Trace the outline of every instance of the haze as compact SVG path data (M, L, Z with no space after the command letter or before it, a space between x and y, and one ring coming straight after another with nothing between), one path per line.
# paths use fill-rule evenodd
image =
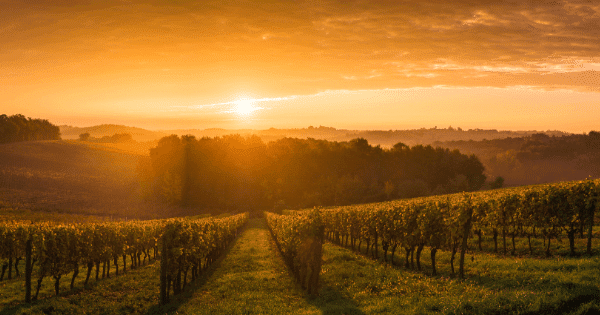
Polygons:
M493 128L503 130L560 130L580 133L598 129L596 120L600 115L600 5L587 1L404 1L83 1L76 0L23 2L0 0L0 96L2 113L47 118L53 123L83 126L104 123L124 124L155 129L194 128L288 128L324 125L352 129L399 129L429 127Z

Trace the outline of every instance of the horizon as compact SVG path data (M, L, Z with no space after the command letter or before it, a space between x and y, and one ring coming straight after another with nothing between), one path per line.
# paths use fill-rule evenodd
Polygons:
M0 95L5 113L44 118L61 125L127 124L155 130L190 129L240 129L297 128L320 125L352 130L400 130L451 126L466 129L527 130L559 130L572 133L583 133L598 129L596 120L600 115L600 49L600 6L582 0L496 3L475 3L465 0L449 4L431 0L413 2L385 1L262 2L250 4L244 1L224 2L105 1L81 0L32 4L1 0L0 33L3 44L0 54Z
M460 128L462 132L475 131L486 131L509 132L558 132L574 134L586 134L590 132L576 133L556 129L538 130L534 129L526 130L507 130L488 128L463 128L459 126L438 127L440 126L399 129L357 129L339 128L335 126L325 126L321 125L317 126L312 125L308 126L291 128L276 128L272 127L263 129L251 128L238 129L218 128L186 128L164 129L158 129L148 128L132 125L105 123L99 123L101 124L80 126L65 124L54 124L59 127L80 128L91 128L105 125L108 126L124 127L129 128L137 128L154 132L179 131L188 131L195 130L200 131L213 130L236 131L267 131L271 129L280 130L309 130L310 128L319 129L320 127L327 128L332 128L338 131L358 131L362 132L375 131L382 131L386 132L391 131L431 130L447 130L450 128L454 129L455 131Z

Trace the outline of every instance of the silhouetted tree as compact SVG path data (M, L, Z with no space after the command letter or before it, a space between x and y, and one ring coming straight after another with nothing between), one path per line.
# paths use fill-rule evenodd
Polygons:
M479 189L484 183L483 167L475 156L466 156L455 150L420 146L410 147L400 143L389 150L371 146L365 139L358 138L347 142L330 142L325 140L285 138L265 144L257 136L245 137L238 135L197 139L192 136L178 137L174 135L160 139L157 147L150 151L153 187L156 193L169 203L208 209L241 210L263 209L283 206L292 208L334 205L380 201L392 198L421 196L434 192L450 192Z
M591 131L587 134L577 134L557 136L551 136L539 133L524 137L498 139L482 141L451 141L435 144L464 152L475 154L485 167L488 174L494 177L500 176L506 180L502 184L515 185L536 184L570 180L583 180L590 176L594 178L600 177L600 132Z
M494 181L490 184L490 188L492 189L496 189L501 188L503 187L504 179L503 177L499 176L497 177L496 177Z
M90 135L87 131L86 133L83 133L79 135L79 140L82 141L88 141L90 137Z
M0 143L37 140L60 140L60 132L59 127L52 124L48 120L27 118L20 114L10 116L4 115L0 115Z

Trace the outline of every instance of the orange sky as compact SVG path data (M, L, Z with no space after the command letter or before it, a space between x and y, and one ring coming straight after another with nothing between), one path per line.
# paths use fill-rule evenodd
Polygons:
M287 1L104 1L61 0L28 2L0 0L0 114L22 114L37 118L49 118L52 123L84 126L103 123L118 123L149 128L250 128L326 126L355 129L401 129L440 126L446 127L542 130L555 129L581 133L600 129L600 5L592 1Z

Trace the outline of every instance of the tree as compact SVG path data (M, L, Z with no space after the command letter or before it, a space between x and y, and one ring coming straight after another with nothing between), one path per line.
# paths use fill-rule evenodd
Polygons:
M484 181L483 167L475 156L470 157L455 150L422 146L409 147L399 142L390 151L370 144L364 139L357 139L347 142L331 142L326 140L285 138L265 144L260 138L231 135L221 137L196 139L192 136L179 137L174 135L160 140L157 147L150 151L151 177L143 176L156 194L171 203L185 206L233 211L272 208L279 203L291 208L299 208L320 205L326 206L381 201L399 197L412 197L428 195L432 192L470 191L479 189Z
M79 140L82 141L88 141L90 137L90 134L87 132L79 135Z
M23 141L42 140L56 140L60 139L60 131L58 126L53 125L46 120L28 118L20 114L10 116L0 114L0 143Z
M502 188L504 183L504 178L500 176L497 176L494 181L490 184L490 188L493 189L495 189Z

